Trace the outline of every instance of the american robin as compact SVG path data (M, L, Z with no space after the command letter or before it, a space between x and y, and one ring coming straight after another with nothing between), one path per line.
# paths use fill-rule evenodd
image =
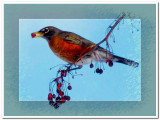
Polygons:
M31 34L32 38L41 37L47 40L48 43L50 48L56 56L57 56L63 60L70 64L73 64L81 66L85 64L88 64L92 62L106 62L107 60L111 60L111 61L125 64L131 66L136 67L140 64L131 60L114 55L110 52L103 48L99 46L92 52L88 52L92 49L92 47L96 46L96 44L76 34L72 32L64 31L52 26L47 26L49 27L46 27L37 32L35 32ZM82 58L81 57L85 54L86 55ZM81 59L79 59L80 57ZM86 54L87 53L89 54Z

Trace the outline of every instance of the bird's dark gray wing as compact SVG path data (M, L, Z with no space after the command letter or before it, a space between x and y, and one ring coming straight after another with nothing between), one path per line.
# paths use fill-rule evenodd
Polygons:
M70 32L69 32L64 31L58 34L62 37L61 38L70 43L71 43L84 46L85 47L92 46L90 45L96 44L92 42L74 33Z

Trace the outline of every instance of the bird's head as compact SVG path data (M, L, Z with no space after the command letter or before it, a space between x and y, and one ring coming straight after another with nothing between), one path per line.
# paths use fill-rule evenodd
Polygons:
M60 32L62 31L57 28L50 26L47 27L43 28L37 32L35 32L31 34L32 38L42 37L46 39L47 41L51 40L52 37L56 35Z

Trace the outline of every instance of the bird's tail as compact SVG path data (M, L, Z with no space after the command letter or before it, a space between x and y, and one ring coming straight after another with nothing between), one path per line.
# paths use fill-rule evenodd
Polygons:
M135 67L138 67L139 65L139 63L132 60L131 60L121 57L114 55L112 55L112 61L115 62L121 63L124 64Z
M121 57L114 55L103 49L100 49L96 51L99 55L100 57L101 55L101 60L99 61L103 60L101 61L110 60L114 62L120 63L131 66L136 67L140 66L139 65L139 63L132 60L131 60Z

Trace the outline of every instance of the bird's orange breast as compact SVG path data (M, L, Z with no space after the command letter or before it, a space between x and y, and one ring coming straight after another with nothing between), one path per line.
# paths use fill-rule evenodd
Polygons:
M81 52L87 47L83 47L83 46L71 43L68 42L64 40L59 36L57 36L59 35L55 36L49 41L49 45L54 54L55 54L59 57L65 61L69 63L74 63L76 59L76 56L81 54Z

